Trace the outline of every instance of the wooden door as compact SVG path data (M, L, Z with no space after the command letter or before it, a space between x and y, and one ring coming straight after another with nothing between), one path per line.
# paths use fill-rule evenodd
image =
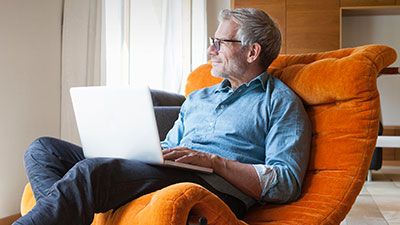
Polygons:
M286 36L286 0L234 0L232 3L233 8L255 8L260 9L269 14L279 26L281 32L282 38L281 54L282 53L286 53L286 44L285 40Z
M286 19L286 53L291 54L306 53L326 51L338 49L340 46L340 4L339 0L287 0L286 8L287 12Z

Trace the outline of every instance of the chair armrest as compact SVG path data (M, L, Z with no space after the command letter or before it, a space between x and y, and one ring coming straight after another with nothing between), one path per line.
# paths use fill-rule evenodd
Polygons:
M151 90L151 95L154 107L155 106L181 106L184 101L185 101L185 97L182 95L168 92L159 90Z
M225 224L236 225L246 225L243 221L237 219L233 212L229 208L226 204L215 195L199 185L192 183L178 183L146 195L134 200L115 211L111 210L105 213L96 215L93 225L102 225L106 224L121 225L129 224L152 225L180 225L187 224L190 218L206 217L209 225ZM118 223L109 223L116 221Z
M110 210L104 213L100 213L95 215L92 225L106 225L110 224L117 225L137 224L146 225L171 225L186 224L190 218L194 218L203 217L207 219L209 225L223 224L238 225L246 225L246 223L238 219L225 203L215 195L199 185L192 183L178 183L140 197L115 210ZM30 211L35 204L31 186L27 184L24 191L23 198L21 202L21 212L23 216Z

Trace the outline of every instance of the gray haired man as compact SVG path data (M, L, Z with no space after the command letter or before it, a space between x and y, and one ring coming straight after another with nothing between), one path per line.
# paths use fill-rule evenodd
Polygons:
M15 224L90 224L95 213L103 212L117 208L138 197L178 182L193 182L201 185L217 195L226 203L239 218L243 217L248 208L257 203L270 202L284 203L294 200L300 196L302 181L307 167L311 134L309 121L301 101L285 84L268 74L266 70L279 53L281 41L279 29L266 13L255 9L222 10L219 19L220 23L214 37L210 38L210 46L208 50L212 66L212 75L225 79L219 84L191 93L182 106L177 120L164 141L161 142L165 159L213 168L214 174L204 174L176 169L159 167L145 164L139 161L107 158L98 158L84 159L81 147L53 138L40 138L33 142L25 154L25 166L37 203L31 212L18 220Z

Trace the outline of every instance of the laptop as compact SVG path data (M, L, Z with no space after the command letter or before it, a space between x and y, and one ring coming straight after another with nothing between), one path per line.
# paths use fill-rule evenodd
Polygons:
M86 158L101 157L121 158L131 160L138 160L149 164L180 168L207 173L212 173L213 169L163 159L154 111L150 91L148 87L115 87L98 86L94 87L76 87L70 89L73 106L84 155Z

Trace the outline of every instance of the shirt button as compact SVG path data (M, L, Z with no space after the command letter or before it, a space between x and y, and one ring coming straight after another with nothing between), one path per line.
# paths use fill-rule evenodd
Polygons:
M224 105L221 105L220 108L223 109L224 109Z

